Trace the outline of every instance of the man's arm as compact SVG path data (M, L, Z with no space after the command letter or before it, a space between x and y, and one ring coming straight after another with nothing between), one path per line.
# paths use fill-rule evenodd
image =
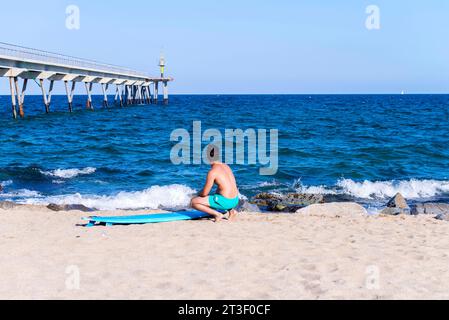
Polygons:
M210 171L207 176L206 183L203 189L199 194L200 197L207 197L212 189L214 185L215 179L215 173L212 171Z

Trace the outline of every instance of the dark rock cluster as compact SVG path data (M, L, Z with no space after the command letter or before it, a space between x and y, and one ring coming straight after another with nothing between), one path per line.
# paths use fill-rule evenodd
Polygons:
M268 211L275 212L279 212L294 213L298 210L313 204L324 203L325 201L324 196L317 194L311 194L289 193L284 195L280 194L266 193L260 193L253 198L250 202L251 204L256 205Z
M260 212L259 208L265 211L274 212L294 213L304 208L314 204L321 204L325 203L346 201L345 198L341 198L334 195L311 194L291 193L286 194L268 193L260 193L251 199L251 201L245 203L241 206L242 210L254 212ZM393 198L389 200L385 207L380 213L384 215L431 215L440 220L449 221L449 204L441 203L421 203L410 205L402 194L398 193Z
M399 193L394 197L387 203L387 207L381 211L381 214L390 215L398 215L402 214L409 215L430 215L434 216L437 220L449 221L449 204L441 203L422 203L414 204L411 208L408 204L406 199Z
M390 200L387 204L387 208L383 209L381 213L387 215L402 215L400 214L410 215L411 211L411 210L405 198L399 193L397 195Z

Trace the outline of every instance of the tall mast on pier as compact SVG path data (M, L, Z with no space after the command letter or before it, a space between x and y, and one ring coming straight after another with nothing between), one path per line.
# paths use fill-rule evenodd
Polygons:
M162 52L160 57L159 64L161 74L161 78L164 78L164 73L166 64L164 55L163 54Z

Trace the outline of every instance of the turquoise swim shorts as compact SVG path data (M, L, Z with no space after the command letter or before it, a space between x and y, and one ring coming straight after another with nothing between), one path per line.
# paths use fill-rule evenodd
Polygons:
M239 197L233 198L235 199L230 199L218 194L214 195L209 196L209 206L212 208L216 210L227 211L231 210L237 207L239 203Z

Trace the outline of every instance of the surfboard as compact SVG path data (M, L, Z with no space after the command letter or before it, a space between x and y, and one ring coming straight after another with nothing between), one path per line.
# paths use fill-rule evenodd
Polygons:
M206 213L195 211L190 211L188 212L181 212L162 214L137 215L131 216L105 217L96 216L86 217L82 219L89 222L85 227L92 227L96 225L105 225L107 226L122 225L143 224L158 223L180 221L201 219L211 216Z

